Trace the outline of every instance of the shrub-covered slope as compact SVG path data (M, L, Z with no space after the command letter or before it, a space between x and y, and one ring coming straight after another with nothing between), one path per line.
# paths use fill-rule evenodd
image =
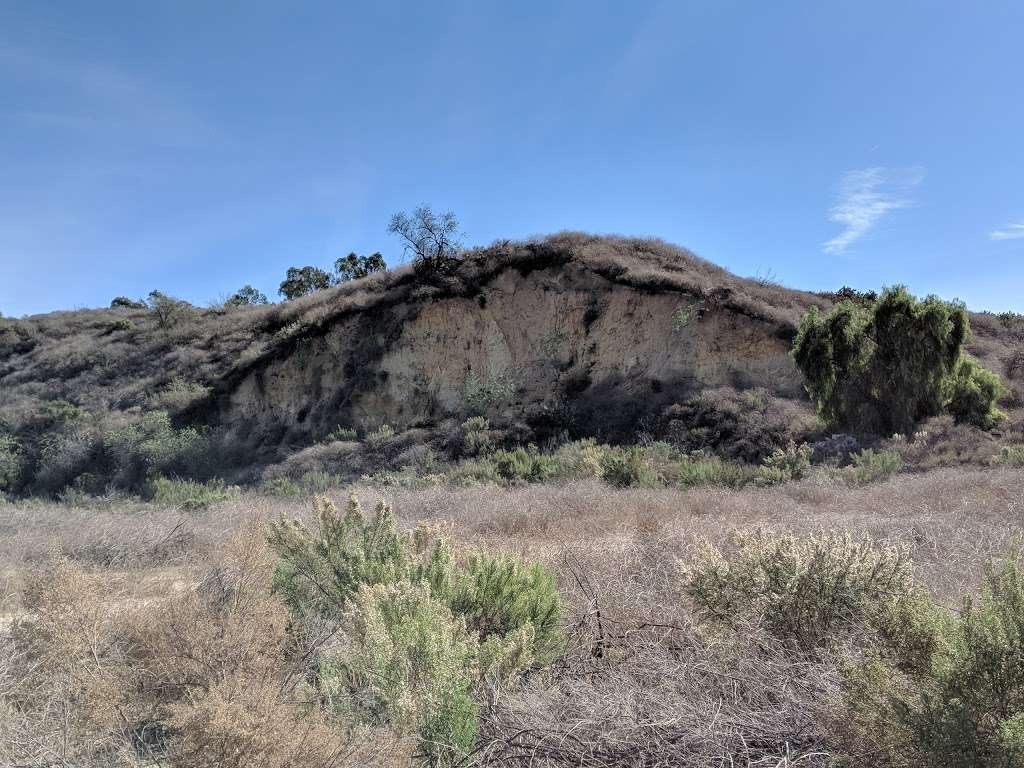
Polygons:
M149 309L77 310L0 322L0 425L5 433L33 437L78 418L104 430L133 429L147 411L168 411L176 427L196 426L217 437L219 459L237 468L275 462L346 427L363 434L383 426L430 429L480 413L522 442L566 434L632 441L640 433L676 431L692 442L696 434L716 443L748 439L733 425L745 390L758 389L766 419L797 423L811 411L788 353L800 317L813 305L827 310L833 299L736 277L684 250L661 242L566 233L524 243L503 242L469 252L453 275L431 275L406 267L340 285L279 305L206 309L179 307L171 313ZM1020 393L1024 370L1024 325L1019 317L975 316L971 351ZM93 449L65 435L58 451L64 457ZM120 444L145 444L147 436L120 434ZM748 460L774 446L735 449ZM98 467L100 473L131 472L131 467ZM67 401L81 410L70 414L60 401Z

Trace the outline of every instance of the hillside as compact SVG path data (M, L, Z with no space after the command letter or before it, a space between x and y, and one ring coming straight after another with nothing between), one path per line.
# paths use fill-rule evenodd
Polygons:
M0 323L0 422L15 433L33 429L45 402L67 400L110 428L131 422L142 411L167 410L177 424L212 427L225 449L221 456L239 479L323 440L339 426L364 434L388 424L397 430L422 429L438 450L445 450L444 428L481 413L519 442L540 441L562 434L629 442L642 433L660 436L682 424L691 436L707 425L709 409L736 403L740 392L758 390L766 419L780 428L761 445L725 447L742 458L756 461L782 439L809 431L813 416L788 352L799 318L812 305L828 309L833 298L736 277L685 250L663 242L565 233L528 242L503 242L471 251L454 276L426 279L409 266L359 280L278 305L192 310L163 325L153 311L114 309L59 312ZM1019 402L1024 370L1024 323L1021 318L974 315L970 351L1015 387ZM727 436L712 427L705 448L717 449Z

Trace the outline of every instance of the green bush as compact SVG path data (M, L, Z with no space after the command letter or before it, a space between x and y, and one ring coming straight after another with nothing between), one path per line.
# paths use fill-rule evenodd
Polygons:
M851 456L853 466L843 470L844 475L851 484L858 485L864 485L885 480L900 471L902 467L902 457L895 451L876 451L872 449L865 449L860 452Z
M873 657L847 671L845 733L854 732L856 742L874 741L890 764L919 768L967 768L975 766L1020 766L1024 760L1024 743L1021 738L1024 710L1024 582L1019 549L1015 549L999 568L988 568L979 601L966 600L959 620L949 619L941 626L941 641L932 647L929 663L906 664L898 655L889 661Z
M122 296L118 296L113 299L110 304L110 308L115 309L145 309L147 305L144 301L138 301Z
M181 377L176 377L159 391L150 396L147 400L147 406L151 409L179 413L209 396L211 388L197 382L189 381Z
M520 446L510 450L497 450L489 457L499 477L506 482L510 483L523 482L529 483L542 482L554 476L557 468L555 460L551 457L540 453L536 446L531 444L525 447Z
M650 465L643 449L639 445L606 449L600 459L600 476L610 485L617 488L622 488L638 486L647 487L654 487L660 485L660 480L657 473Z
M192 319L195 315L195 309L192 305L185 301L155 290L149 293L146 303L150 311L155 318L159 328L166 330L176 326L183 322Z
M1009 392L996 374L982 367L975 358L963 354L948 384L947 410L959 422L970 423L985 429L991 429L1006 416L995 404Z
M18 441L11 435L0 433L0 498L5 493L13 493L19 486L22 473L22 452Z
M122 331L130 331L134 329L134 324L129 318L119 318L109 323L107 327L107 332L112 333Z
M356 430L348 427L343 427L339 425L326 435L321 442L327 443L334 442L349 442L357 440L358 436Z
M490 421L482 416L475 416L466 420L461 426L464 453L473 456L479 456L487 453L493 448L493 437L490 431Z
M475 371L470 370L466 377L463 387L463 401L466 412L475 416L482 416L495 409L507 403L513 396L515 392L515 385L511 376L507 373L490 375L487 379L481 379Z
M444 476L450 483L459 486L471 486L495 484L496 485L505 482L504 478L500 475L494 461L489 457L483 457L463 461L446 472Z
M709 544L687 573L686 590L704 619L735 629L744 621L757 620L777 637L807 650L834 645L853 632L870 625L895 634L893 614L901 603L914 599L908 553L898 548L878 548L869 540L854 541L847 535L826 534L800 539L787 535L769 535L759 532L736 534L736 550L728 557Z
M806 379L807 388L821 416L829 425L854 431L885 435L912 433L917 422L946 411L980 426L990 426L1000 415L994 404L1003 391L996 377L965 356L962 350L971 330L964 306L931 297L919 302L902 287L886 289L870 310L845 301L824 318L815 307L803 318L794 344L793 357Z
M321 685L328 700L347 715L374 725L388 725L400 735L418 735L426 763L433 766L455 765L472 749L477 733L478 708L470 693L476 676L477 644L462 622L455 620L448 608L432 597L428 586L404 581L392 584L360 585L344 617L345 633L340 645L327 655L320 669Z
M1013 445L1009 446L1004 446L1001 450L997 462L1005 465L1021 467L1024 466L1024 445Z
M505 638L526 627L531 628L532 662L541 665L549 664L559 653L563 642L560 601L553 577L538 564L527 565L521 560L506 554L495 556L475 554L469 558L459 573L454 576L454 584L447 599L454 613L464 618L470 630L486 641L492 637Z
M342 638L320 665L319 686L332 704L368 723L389 724L401 733L416 733L430 765L453 765L471 749L476 736L477 707L472 694L513 681L525 668L549 663L563 647L560 600L551 576L540 565L529 566L508 555L473 555L464 563L456 562L449 543L423 526L410 535L399 534L391 508L380 502L372 519L367 520L354 496L342 515L328 498L316 499L312 527L284 517L271 526L270 543L279 558L272 585L282 595L298 624L325 618L338 622Z
M203 483L190 480L174 480L158 475L147 479L144 490L146 497L158 504L190 510L204 509L214 504L237 497L239 493L238 487L227 487L223 480L216 479Z
M388 424L382 424L379 428L366 434L364 440L372 448L377 448L395 436L395 431L393 427Z
M758 483L762 485L772 485L784 482L803 479L810 471L812 451L806 443L798 446L791 440L786 447L777 449L763 462L758 472Z
M601 479L603 475L602 461L609 447L605 445L600 445L592 438L569 442L559 447L554 454L558 477L571 480L588 479L592 478Z
M192 427L177 429L173 427L167 411L152 411L143 415L138 422L115 430L107 434L104 441L114 467L115 475L119 483L128 487L140 487L147 477L157 474L168 476L199 478L208 477L211 471L211 446L207 435Z
M742 465L726 461L716 457L706 458L686 458L676 466L676 482L684 487L720 486L735 489L741 488L751 482L754 476L753 471Z

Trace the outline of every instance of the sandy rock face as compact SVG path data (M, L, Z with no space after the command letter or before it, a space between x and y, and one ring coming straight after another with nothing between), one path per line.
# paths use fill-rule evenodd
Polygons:
M264 444L318 437L339 424L366 429L385 423L398 427L464 414L470 401L482 396L493 410L528 415L570 401L581 420L594 419L613 431L616 420L628 431L630 422L707 387L763 387L780 396L799 396L802 380L788 356L789 344L771 323L684 293L668 291L650 292L611 281L577 264L527 272L505 269L471 297L452 297L373 308L343 317L317 336L296 341L289 352L251 370L222 401L220 421Z

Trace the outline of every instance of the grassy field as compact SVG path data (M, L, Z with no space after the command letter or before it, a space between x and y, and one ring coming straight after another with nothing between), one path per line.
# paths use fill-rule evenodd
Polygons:
M352 488L368 510L380 499L389 502L402 529L424 524L449 532L459 558L475 550L506 551L550 568L563 598L566 641L560 660L548 673L527 676L482 708L477 750L462 764L525 765L831 765L840 743L849 761L849 738L838 735L841 659L825 654L798 654L771 641L754 627L744 641L728 640L702 626L685 587L688 571L709 542L729 553L737 530L805 536L838 531L907 549L916 579L938 603L956 614L965 595L976 594L987 564L1003 557L1024 530L1024 478L1019 468L941 468L853 488L823 473L770 488L616 489L597 481L510 487L399 489L359 485ZM265 559L267 524L283 515L310 520L311 498L281 499L246 493L206 509L193 511L123 499L95 500L83 505L29 501L0 506L0 585L9 663L2 676L6 704L0 715L0 765L163 765L145 750L96 746L113 734L76 724L96 702L68 694L69 679L26 675L17 635L39 609L38 584L63 584L52 570L55 556L75 575L57 613L100 646L141 623L153 634L164 623L183 633L170 617L235 561L240 531L249 531L249 545ZM257 750L241 762L212 757L209 765L404 765L418 752L413 738L382 730L361 729L302 764L297 755ZM265 718L283 718L279 710L246 705L251 732L272 731ZM252 626L228 622L218 642L244 645ZM304 750L324 724L292 713L305 724ZM32 713L11 703L45 680L50 687L34 688ZM330 493L343 506L350 489L338 488ZM872 764L870 749L859 764Z

